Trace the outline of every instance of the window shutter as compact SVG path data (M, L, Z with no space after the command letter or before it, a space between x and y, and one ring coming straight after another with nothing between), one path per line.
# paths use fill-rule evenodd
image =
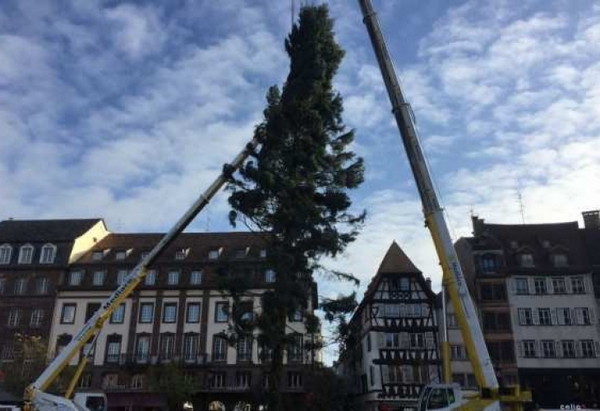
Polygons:
M377 332L377 335L378 347L381 347L379 348L385 347L384 334L383 332Z
M560 341L556 341L555 344L556 357L563 357L562 347L562 343Z
M594 342L595 348L596 357L600 357L600 342L598 341L596 341Z
M512 279L511 277L512 291L513 294L517 294L517 279L513 277Z
M549 280L551 281L546 281L547 293L550 294L554 294L554 285L552 279Z
M535 293L535 289L534 280L533 278L529 278L527 279L528 289L528 294L533 294Z
M575 322L578 326L579 325L583 324L583 320L582 311L583 310L575 308Z
M557 319L557 314L556 309L552 309L550 310L551 314L551 323L552 325L556 325L558 324Z
M565 287L566 293L571 294L572 292L572 288L571 279L567 277L566 279L565 277Z
M534 349L534 357L542 357L543 354L539 343L536 339L533 343Z
M521 320L522 314L521 316L521 311L517 308L515 308L514 315L514 323L522 325L523 323Z
M538 309L532 309L532 313L533 323L535 325L539 325L539 313Z
M518 350L518 354L520 358L523 358L524 356L524 349L525 351L524 345L524 341L518 341L517 344Z
M590 323L593 325L597 324L596 323L595 315L595 311L593 307L590 307L589 310Z

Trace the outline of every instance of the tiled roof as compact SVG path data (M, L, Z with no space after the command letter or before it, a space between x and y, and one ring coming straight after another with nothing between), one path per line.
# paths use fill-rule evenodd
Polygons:
M158 261L173 261L176 251L183 249L190 249L184 261L205 261L210 250L222 249L222 255L232 257L239 250L244 250L250 247L253 254L248 257L258 257L258 249L267 248L266 235L261 233L241 232L225 232L221 233L181 233L164 252ZM115 261L115 255L117 251L131 250L124 261L136 262L140 260L142 252L150 251L160 240L165 235L161 233L134 233L120 234L112 233L101 240L78 261L78 263L94 263L93 256L94 252L101 251L105 253L102 262Z
M378 270L378 273L422 273L412 262L395 241L394 241L388 250Z
M70 241L75 239L84 233L101 220L99 217L95 219L83 219L29 220L5 220L0 222L0 242L53 242Z

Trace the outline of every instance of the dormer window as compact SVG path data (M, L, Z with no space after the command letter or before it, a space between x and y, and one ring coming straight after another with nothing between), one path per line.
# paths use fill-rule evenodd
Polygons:
M496 257L492 254L485 254L481 256L481 265L482 271L488 273L496 271L497 266L496 261Z
M189 254L190 248L182 248L178 250L177 250L175 254L175 260L184 260L187 256Z
M562 253L558 253L556 254L552 254L551 257L552 265L555 267L567 267L568 265L568 259L566 254Z
M42 264L50 264L54 262L56 254L57 247L55 245L51 244L46 244L41 248L40 261L38 261Z
M130 249L126 249L128 250L120 250L116 251L115 258L115 259L120 261L125 260L132 250Z
M208 251L208 259L210 260L214 260L218 259L221 253L221 249L213 249Z
M92 261L101 261L103 258L105 254L105 251L94 251L92 254Z
M20 249L18 261L19 264L30 264L32 261L34 250L33 246L29 244L25 244L27 245L23 245Z
M265 249L261 249L259 253L260 258L266 258L267 256L267 250Z
M267 269L265 272L265 282L270 283L274 283L276 279L276 275L275 271L271 269Z
M530 253L522 253L518 255L518 260L520 268L521 267L534 267L534 262L533 255Z
M249 249L248 248L245 248L241 249L236 249L235 254L235 258L237 259L241 259L246 257L248 253Z
M9 264L11 259L12 252L12 248L13 247L8 244L4 244L0 246L0 264Z

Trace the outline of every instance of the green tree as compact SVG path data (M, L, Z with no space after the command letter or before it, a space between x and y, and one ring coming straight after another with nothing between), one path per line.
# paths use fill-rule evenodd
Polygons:
M168 364L150 367L147 373L149 389L166 395L168 409L173 411L183 409L183 402L190 401L192 397L197 391L197 383L191 374L187 374L181 367L173 363L166 363Z
M342 120L343 105L341 95L333 89L332 80L345 53L335 40L327 5L302 7L298 21L284 43L290 59L290 71L281 91L275 85L269 89L263 121L255 128L255 136L261 140L261 148L253 153L240 170L240 177L231 176L229 188L232 192L229 198L231 207L230 220L233 225L241 222L251 229L268 233L269 249L267 263L277 272L273 288L262 296L262 313L253 324L261 330L261 342L273 350L270 373L269 410L281 410L280 384L284 349L291 341L285 330L287 316L299 309L306 308L316 289L313 272L326 273L337 279L359 282L350 274L325 270L320 261L323 256L335 257L354 241L365 218L365 213L352 213L348 190L356 188L363 182L364 162L348 149L354 138L354 131L347 129Z
M24 390L33 380L39 376L46 366L46 359L48 346L46 341L41 336L32 336L20 334L15 334L13 342L14 352L13 361L3 363L2 368L5 377L4 381L7 391L19 397L22 397Z

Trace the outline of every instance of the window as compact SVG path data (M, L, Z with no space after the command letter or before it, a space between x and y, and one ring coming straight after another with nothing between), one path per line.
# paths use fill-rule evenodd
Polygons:
M575 314L576 320L578 325L591 325L591 320L589 308L585 307L581 307L579 308L575 308Z
M523 343L523 354L525 358L536 358L535 341L533 340L524 340Z
M246 388L250 387L251 381L251 373L248 371L239 371L235 373L236 379L236 387L241 388Z
M150 344L151 340L149 335L138 335L136 343L135 360L138 363L147 363L149 358L150 348Z
M170 333L160 334L159 358L160 356L161 361L170 361L173 357L175 345L175 335Z
M176 322L177 314L177 303L165 303L163 307L163 323L174 323Z
M542 346L542 353L544 358L556 358L555 345L554 341L546 340L545 340L541 342Z
M54 262L56 254L56 246L51 244L46 244L42 247L41 251L40 258L39 262L42 264L50 264Z
M22 314L22 310L18 308L14 308L9 311L9 313L7 323L8 327L15 327L19 325Z
M571 317L571 313L569 308L557 308L557 316L558 324L561 325L571 325L572 323Z
M504 284L494 284L484 283L480 285L480 291L482 300L489 301L506 301L506 293L505 289Z
M533 325L533 321L532 310L531 308L519 308L518 310L519 324L522 325L528 326L529 325Z
M15 355L14 343L10 343L6 342L2 348L2 352L0 357L0 361L5 362L14 361Z
M552 278L553 293L556 294L566 294L566 288L565 279L563 278Z
M212 372L210 378L210 384L211 388L224 388L226 385L226 373L224 372Z
M36 294L42 295L48 293L48 279L45 277L38 277L36 280L35 289L36 287Z
M562 356L566 358L575 358L575 350L574 341L572 340L563 340L562 342L561 340L562 352Z
M249 249L248 248L244 248L242 249L236 249L235 252L235 258L238 259L242 259L246 257Z
M534 280L534 284L535 294L540 295L547 294L547 290L546 279L544 278L535 278Z
M222 322L227 322L229 319L229 303L227 302L217 302L215 305L215 322L221 323Z
M539 322L540 325L552 325L550 309L548 308L538 308L538 312Z
M400 290L403 291L408 291L410 286L410 283L409 278L405 277L401 277L400 280Z
M214 250L209 250L208 257L209 260L217 260L220 255L220 249L212 249Z
M44 316L44 310L40 309L34 309L31 314L30 323L30 327L40 327L42 324Z
M0 294L4 294L6 286L6 279L4 278L0 278Z
M457 360L461 361L462 360L466 360L467 358L465 347L461 345L451 345L450 348L450 354L451 360Z
M391 318L397 318L401 316L400 304L391 304L387 303L383 305L383 311L384 317Z
M397 365L382 365L383 377L383 383L402 383L403 381L402 367Z
M125 279L128 274L128 270L119 270L117 274L117 285L121 285L124 283Z
M32 245L28 244L20 247L18 262L20 264L30 264L32 261L34 249Z
M302 386L302 374L298 372L288 372L287 377L288 375L288 387L291 388L301 388Z
M94 251L92 254L92 261L98 261L102 260L103 256L104 256L104 252L100 251Z
M400 347L400 337L398 333L385 333L385 347L388 348L395 348Z
M68 334L61 334L57 339L55 354L56 355L58 356L67 345L71 342L72 338L72 336Z
M124 323L125 311L125 307L126 309L125 303L121 303L113 312L110 318L110 323L113 324L120 324Z
M221 336L215 335L213 339L213 361L226 361L227 355L227 339Z
M16 280L14 284L14 294L19 295L21 295L25 293L26 289L26 279L22 278L20 278Z
M145 377L144 374L134 374L132 377L131 384L131 388L134 389L143 389Z
M200 303L188 303L187 305L186 318L186 322L189 323L199 323L200 321L200 317L201 307Z
M86 307L85 322L87 323L88 320L97 312L101 305L100 303L88 303Z
M103 377L102 384L102 388L105 389L109 389L114 388L118 386L118 374L114 373L109 373L111 374L105 374Z
M184 260L187 256L190 250L189 248L184 248L177 250L175 253L175 260Z
M239 316L238 321L241 322L247 322L245 323L252 321L254 318L253 306L253 302L251 301L244 301L239 303L238 308L236 311L236 315Z
M148 270L146 274L145 281L145 285L155 285L156 283L156 278L157 274L156 270Z
M496 269L496 258L494 255L490 254L486 254L481 257L481 267L483 272L488 273L494 272Z
M61 317L61 324L73 324L75 319L76 309L76 304L63 304L62 308Z
M139 322L142 323L152 323L153 321L154 307L154 303L141 303L140 306L140 311Z
M458 328L458 323L457 318L455 314L447 314L447 327L450 328Z
M79 270L76 270L69 272L68 281L68 285L71 286L77 286L81 284L83 275L83 271Z
M112 335L107 337L106 361L108 363L118 363L119 361L121 350L121 336L116 335Z
M116 260L120 261L125 260L125 259L127 256L127 251L123 250L118 250L120 251L116 251L115 258Z
M489 331L506 331L510 330L510 318L508 313L500 312L483 312L483 320L484 330Z
M11 259L12 252L12 248L11 246L7 244L3 244L0 248L0 264L9 264Z
M265 249L260 249L259 253L259 257L262 258L266 258L267 256L267 250Z
M529 253L523 253L518 255L518 259L520 267L534 267L534 262L533 255Z
M183 344L183 353L184 361L188 362L192 362L196 361L198 342L198 334L185 334Z
M247 362L252 360L252 353L253 339L252 335L244 335L239 338L237 342L237 362Z
M568 265L568 259L566 254L558 253L556 254L552 254L551 257L552 262L554 267L567 267Z
M425 346L424 335L421 333L414 333L410 334L410 347L413 348L424 348Z
M528 279L526 278L515 278L516 292L516 294L521 295L525 295L529 294L529 286Z
M78 384L78 388L82 389L86 389L91 388L92 380L92 374L90 373L84 373L81 377Z
M179 271L172 270L174 271L169 271L167 277L167 284L170 285L177 285L179 282Z
M100 286L104 285L104 284L106 273L105 271L95 271L93 274L93 285L96 286Z
M571 279L571 283L572 291L574 294L585 294L585 289L583 277L572 277Z
M287 348L288 362L302 362L303 338L303 336L299 334L292 336L292 341L289 343Z
M202 271L192 271L190 274L190 285L200 285L202 281Z
M581 342L582 356L585 358L595 358L596 356L594 346L594 341L592 340L582 340Z
M270 283L271 283L275 282L276 276L276 275L275 271L271 269L267 269L265 272L265 282Z

